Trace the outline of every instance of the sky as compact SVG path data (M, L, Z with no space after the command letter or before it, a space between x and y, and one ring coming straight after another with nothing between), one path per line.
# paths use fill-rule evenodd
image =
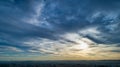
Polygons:
M8 61L21 60L19 61L28 60L120 60L120 0L0 0L0 61Z

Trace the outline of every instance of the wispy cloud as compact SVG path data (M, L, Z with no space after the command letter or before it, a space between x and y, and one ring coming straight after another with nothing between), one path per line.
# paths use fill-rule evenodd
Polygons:
M16 47L8 46L0 46L0 52L5 52L3 53L8 52L25 52L21 49Z
M116 0L105 0L107 1L99 0L74 0L76 1L70 0L61 0L63 1L55 0L24 0L26 1L20 0L10 0L6 1L2 0L0 2L0 55L3 56L3 52L7 54L7 53L11 52L15 53L10 56L21 54L22 56L26 55L27 56L33 56L33 54L37 56L40 55L44 55L44 54L48 56L51 55L56 56L54 55L60 56L64 55L71 56L75 55L84 57L85 56L99 56L101 59L103 55L108 56L107 54L115 54L113 58L118 58L119 54L116 53L119 53L120 33L119 27L120 25L120 18L119 20L120 11L119 6L120 8L120 1ZM87 50L81 49L81 45L84 45L88 45ZM100 54L96 55L97 51ZM108 58L110 58L114 55L112 55Z

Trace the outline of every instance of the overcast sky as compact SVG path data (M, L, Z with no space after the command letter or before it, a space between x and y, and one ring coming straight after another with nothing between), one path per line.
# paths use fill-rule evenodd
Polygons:
M120 0L0 0L0 60L94 60L113 59L120 59Z

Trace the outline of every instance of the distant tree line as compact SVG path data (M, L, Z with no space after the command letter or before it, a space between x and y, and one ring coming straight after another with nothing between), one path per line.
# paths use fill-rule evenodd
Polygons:
M103 65L89 64L38 64L40 63L34 64L19 64L11 63L9 64L0 64L0 67L120 67L119 63L118 65Z

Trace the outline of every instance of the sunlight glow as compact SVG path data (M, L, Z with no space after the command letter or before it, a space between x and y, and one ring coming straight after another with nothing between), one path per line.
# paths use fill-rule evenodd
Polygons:
M80 46L80 49L87 49L88 48L88 44L84 43L85 44L80 44L79 48Z
M87 43L83 42L79 43L81 44L75 45L72 47L75 49L79 49L86 50L89 46Z

